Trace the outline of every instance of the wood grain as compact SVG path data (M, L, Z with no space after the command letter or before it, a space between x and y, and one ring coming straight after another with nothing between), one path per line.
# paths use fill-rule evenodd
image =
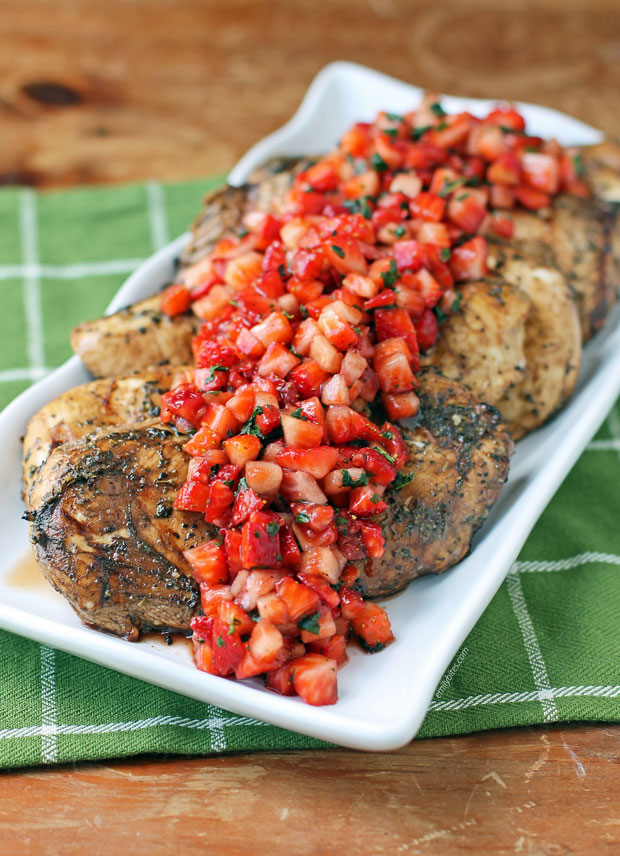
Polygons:
M576 853L597 856L617 853L620 847L620 727L585 727L523 729L415 742L399 752L371 755L349 751L261 754L203 759L161 760L148 759L23 772L0 777L0 839L5 853L63 856L119 854L127 844L153 856L199 852L240 856L252 853L279 856L317 856L419 854L430 856L458 853L562 856Z
M0 60L0 182L19 181L49 187L81 182L115 182L155 177L174 179L227 170L252 143L284 122L296 108L310 80L325 63L338 59L358 61L433 90L473 95L531 100L565 110L612 133L620 134L620 16L617 0L540 0L536 4L507 0L503 3L413 0L293 0L206 2L197 0L34 0L2 0L3 51Z
M73 184L186 178L227 170L249 145L284 122L296 107L313 75L327 62L338 59L361 62L433 90L480 96L529 100L565 110L613 134L620 134L620 11L617 0L540 0L533 2L478 0L330 0L271 0L270 4L241 0L2 0L3 49L0 53L0 183L23 182L47 188ZM194 759L143 759L0 774L0 851L4 853L115 856L127 845L153 856L201 851L229 856L248 853L311 856L338 854L523 854L537 856L620 853L620 726L574 726L489 732L468 737L417 741L399 752L373 755L345 751L269 754Z

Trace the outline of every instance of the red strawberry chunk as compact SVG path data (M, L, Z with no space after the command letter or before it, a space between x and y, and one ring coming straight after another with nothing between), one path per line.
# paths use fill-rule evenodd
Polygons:
M281 562L279 531L280 525L272 516L256 510L251 515L249 519L243 526L242 532L241 559L244 568L254 568L259 567L268 568L278 566Z
M364 604L364 610L361 615L351 618L352 628L362 644L367 650L373 653L382 649L394 640L389 619L384 609L367 600Z
M282 695L291 696L297 694L293 684L293 668L292 661L286 661L278 670L268 673L266 686Z
M200 583L207 583L212 586L228 582L228 571L224 547L217 541L213 540L183 551L183 556L190 565L195 579Z
M217 526L225 526L230 518L230 509L234 500L234 494L232 489L222 481L212 482L209 488L209 496L206 504L205 513L205 520Z
M208 485L200 481L187 480L180 489L174 501L174 507L178 509L187 511L204 512L209 495L209 489Z
M310 474L316 479L322 478L333 469L338 459L338 451L332 446L318 446L312 449L295 449L285 448L277 454L276 461L283 467L294 470L300 470Z
M284 577L276 583L276 591L286 605L289 617L293 621L297 621L303 616L317 611L320 603L319 595L309 587L298 582L289 577Z
M241 482L236 494L235 500L233 506L231 524L235 526L240 524L247 520L252 513L260 510L266 504L265 500L257 495L253 490L240 486L244 483Z
M334 704L338 700L337 689L337 662L319 654L312 653L290 661L291 672L293 679L293 683L296 693L307 703L313 705L321 705Z

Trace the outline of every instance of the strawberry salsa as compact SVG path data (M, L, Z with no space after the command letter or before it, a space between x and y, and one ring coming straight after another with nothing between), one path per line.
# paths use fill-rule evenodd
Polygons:
M162 310L171 316L191 310L204 322L193 342L195 369L181 371L172 389L162 397L162 419L190 436L183 449L191 456L187 479L176 499L176 508L201 513L218 531L217 537L183 553L200 587L202 614L192 620L195 663L198 668L216 675L241 678L263 675L269 688L319 706L337 701L337 668L347 659L347 642L354 637L369 651L378 651L394 639L385 610L360 595L358 564L368 568L384 554L385 538L380 522L387 489L398 490L413 477L407 472L408 450L395 421L417 415L416 376L420 353L434 346L442 319L459 310L458 284L486 276L487 237L512 237L511 208L544 209L558 192L587 195L578 157L551 141L528 135L521 115L512 106L500 106L482 120L467 113L448 115L430 95L416 110L403 116L382 112L372 124L358 123L345 133L336 149L295 177L285 199L275 202L271 211L247 210L239 230L224 237L206 257L188 269L162 295ZM378 401L384 417L376 419Z

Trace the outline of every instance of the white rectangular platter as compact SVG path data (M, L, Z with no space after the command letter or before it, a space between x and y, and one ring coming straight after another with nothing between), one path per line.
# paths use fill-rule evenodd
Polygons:
M476 537L473 552L455 568L441 576L420 579L386 603L396 636L395 643L372 657L352 649L350 661L339 673L340 700L333 707L315 708L265 690L259 681L234 682L197 671L184 644L167 647L152 641L130 643L84 627L61 596L42 580L17 574L15 567L30 551L20 495L20 439L31 415L56 395L90 379L77 356L21 395L0 416L2 443L0 450L0 627L196 699L334 743L366 750L394 749L408 742L417 732L444 671L503 580L538 517L620 393L620 310L618 306L603 331L586 346L579 385L569 404L557 418L519 444L513 460L510 478L487 522ZM286 125L254 146L231 172L230 183L242 184L253 168L272 155L314 153L329 149L348 126L357 120L371 120L379 109L402 113L414 107L423 93L419 89L360 66L335 62L318 74L295 116ZM156 292L173 274L173 261L187 239L184 235L146 262L130 277L108 309L112 311ZM533 134L555 137L564 144L596 143L602 137L598 131L564 114L535 105L520 105ZM448 111L486 112L493 106L491 101L446 96L443 102Z

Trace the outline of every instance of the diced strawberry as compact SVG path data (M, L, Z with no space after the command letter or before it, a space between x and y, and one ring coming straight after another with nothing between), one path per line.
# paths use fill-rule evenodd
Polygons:
M301 639L304 644L315 642L321 639L332 637L336 632L336 628L333 616L330 608L325 604L321 604L317 612L300 620L299 625L301 632Z
M250 434L240 434L223 441L223 445L227 455L231 462L235 464L239 467L243 467L248 461L252 461L257 459L262 447L259 438Z
M401 337L405 339L413 355L418 354L418 348L415 330L412 319L407 311L399 307L392 309L381 309L376 311L374 315L376 333L379 340L396 337Z
M195 481L187 480L178 492L174 502L174 507L181 510L199 512L203 513L205 509L209 494L209 486L201 481Z
M228 436L240 429L240 423L233 415L231 411L225 405L209 402L206 412L202 420L202 426L207 425L216 434L221 438Z
M341 608L341 614L343 618L350 621L356 618L360 618L365 613L365 605L362 596L356 591L346 586L341 586L339 591Z
M475 233L486 216L488 195L485 190L468 188L453 195L448 205L447 215L452 222L469 234Z
M275 590L276 583L282 578L283 574L278 571L253 570L249 572L245 570L240 572L231 587L232 592L236 591L238 580L240 582L235 600L247 613L256 608L258 598Z
M515 203L515 196L513 188L507 185L492 184L490 187L490 204L492 208L501 208L510 209L514 207Z
M306 585L296 581L289 577L284 577L276 583L276 590L279 596L284 601L289 616L291 620L296 622L303 616L317 611L320 604L320 599L318 594L311 588Z
M200 583L207 583L211 585L216 585L228 582L228 571L224 547L218 542L213 540L183 551L183 556L190 565L195 579Z
M236 632L241 636L245 636L251 633L254 623L250 617L240 605L231 600L222 600L218 603L217 610L217 616L229 630Z
M171 317L184 313L190 308L192 301L192 297L185 285L176 283L165 289L161 296L161 308L164 313Z
M317 574L324 577L331 583L335 584L338 580L340 573L340 569L338 561L333 551L330 547L313 547L302 554L300 566L300 571L312 574Z
M224 547L226 559L231 579L234 579L237 573L242 570L243 566L241 558L241 549L242 535L238 530L230 529L223 529L224 539Z
M347 661L346 647L347 643L344 635L337 633L329 637L320 639L308 645L308 652L321 654L341 665Z
M349 508L350 512L359 517L366 517L381 513L387 509L387 505L383 500L380 494L376 492L375 487L367 486L353 488L350 493Z
M282 496L290 502L299 501L307 501L319 504L323 504L327 503L327 498L319 486L315 478L307 472L297 471L293 471L285 469L283 472L281 487Z
M243 526L242 532L241 559L244 568L271 568L281 563L279 533L280 525L272 516L260 511L256 511L251 514L249 519Z
M219 466L227 464L228 458L223 450L208 450L204 456L189 458L187 481L200 481L204 483L208 483Z
M213 666L215 673L224 676L232 673L237 667L245 655L245 648L241 641L239 633L235 630L231 632L231 628L218 618L213 620L211 645L213 654Z
M293 336L293 332L290 323L284 314L280 312L272 312L269 316L259 323L253 326L250 331L262 344L266 349L273 342L279 342L285 344L291 343Z
M206 410L206 405L202 395L195 390L190 384L181 384L162 395L161 402L162 417L163 421L169 421L172 415L183 418L197 429Z
M417 239L420 244L425 245L431 245L442 248L449 248L451 242L449 233L446 224L440 223L425 222L420 225L417 234Z
M291 672L295 690L306 703L314 705L324 705L337 703L337 662L319 654L307 654L302 657L290 661Z
M231 586L227 585L212 585L201 581L200 586L200 593L201 607L206 617L217 617L219 614L219 610L222 604L232 602L232 597Z
M514 193L517 200L522 206L531 210L537 210L550 207L551 203L551 198L549 194L534 188L523 185L514 188Z
M343 359L342 354L320 331L320 329L317 324L318 334L314 336L310 345L309 355L323 371L331 374L339 372Z
M208 451L214 449L219 449L221 446L221 438L207 425L203 425L183 447L184 451L191 455L202 456Z
M381 438L379 442L391 456L394 460L394 464L399 471L408 460L409 453L406 445L398 428L389 422L386 422L381 425Z
M209 485L209 494L205 509L205 520L217 526L225 526L230 518L230 509L234 500L234 492L228 485L221 481L213 482Z
M237 491L233 506L231 522L233 526L238 525L247 520L252 513L258 511L264 507L267 501L260 497L252 490L246 487L242 487L244 481L242 481Z
M495 123L504 128L509 128L515 131L524 131L525 127L525 120L510 103L499 105L488 114L486 121Z
M290 630L294 631L295 625L291 622L286 605L283 599L273 591L269 593L261 596L257 599L257 607L261 620L268 620L282 632L286 633L288 629L287 625L290 625Z
M298 366L290 372L289 377L293 382L299 391L300 397L304 398L308 398L319 395L322 383L329 378L328 373L321 369L315 361L311 359L306 359Z
M379 558L383 556L385 549L385 538L379 524L366 521L361 522L361 536L366 551L369 557L374 558Z
M397 470L393 463L390 462L388 453L374 449L367 448L363 449L355 450L352 459L352 463L356 466L361 467L372 475L373 482L380 485L387 486L396 478Z
M547 194L556 194L559 188L560 167L558 158L551 154L532 152L522 152L521 161L524 183L537 190Z
M203 641L199 641L194 633L193 642L193 657L195 665L200 670L212 674L216 674L213 664L213 653L211 645L208 643Z
M298 545L292 530L287 524L282 524L280 531L280 547L283 566L296 568L299 562L301 556L301 552Z
M323 436L323 428L310 421L306 418L299 418L306 415L302 412L299 417L294 415L282 414L282 426L284 434L284 439L287 446L296 449L311 449L317 446L321 443Z
M267 687L282 695L291 696L297 694L293 684L293 668L292 661L286 661L278 670L268 673L266 683Z
M395 394L382 394L382 402L390 419L395 420L406 419L416 415L419 407L419 399L415 393L413 391Z
M284 448L277 456L277 461L281 466L294 470L300 470L308 473L316 479L323 478L335 465L338 458L338 452L334 447L326 446L317 446L316 448L304 450Z
M315 532L321 532L333 523L334 515L334 511L331 506L321 504L295 502L291 504L291 511L297 523L306 524Z
M239 333L236 342L236 347L245 355L254 359L261 357L265 350L265 346L251 333L249 329L243 327Z
M337 348L342 351L356 344L357 340L357 335L351 325L342 319L332 305L327 305L321 312L318 318L318 326L325 337Z
M320 330L315 320L311 318L307 318L298 326L293 339L292 346L295 351L303 357L309 355L312 343L315 337L321 335Z
M297 579L302 583L317 593L323 602L333 609L338 608L340 601L340 597L338 593L328 582L325 578L314 574L305 573L300 571L297 575Z
M479 235L458 247L455 247L452 251L449 265L456 281L474 280L482 278L487 275L487 266L486 262L487 254L487 245L485 239Z
M435 314L429 309L425 309L422 315L416 320L415 325L417 339L421 350L424 351L432 347L436 342L439 330L438 323Z
M330 239L323 244L323 252L328 261L331 266L341 273L346 274L350 272L361 274L365 274L368 267L367 263L360 249L358 241L354 239L341 236L337 236Z
M521 163L514 153L510 152L506 152L495 161L488 166L487 173L487 180L491 183L502 185L517 185L521 183Z
M354 631L362 644L368 651L373 652L379 651L394 640L389 619L384 609L367 600L364 605L364 612L360 615L352 618L351 623Z
M445 200L434 193L426 192L421 192L410 203L410 209L413 217L418 217L428 221L438 222L442 220L445 209Z
M245 472L245 476L248 487L261 497L272 499L277 495L282 479L282 468L276 463L264 461L254 461L246 463Z
M369 420L349 407L342 405L329 406L326 417L326 429L332 442L339 445L348 443L353 440L360 439L381 442L381 435L379 429Z
M272 342L268 347L265 353L258 364L258 374L265 376L276 375L283 378L294 368L300 363L300 360L296 357L279 342Z
M403 353L396 352L386 357L380 358L375 357L374 367L378 374L380 386L383 392L392 394L406 392L412 390L416 384L416 381L407 358Z

